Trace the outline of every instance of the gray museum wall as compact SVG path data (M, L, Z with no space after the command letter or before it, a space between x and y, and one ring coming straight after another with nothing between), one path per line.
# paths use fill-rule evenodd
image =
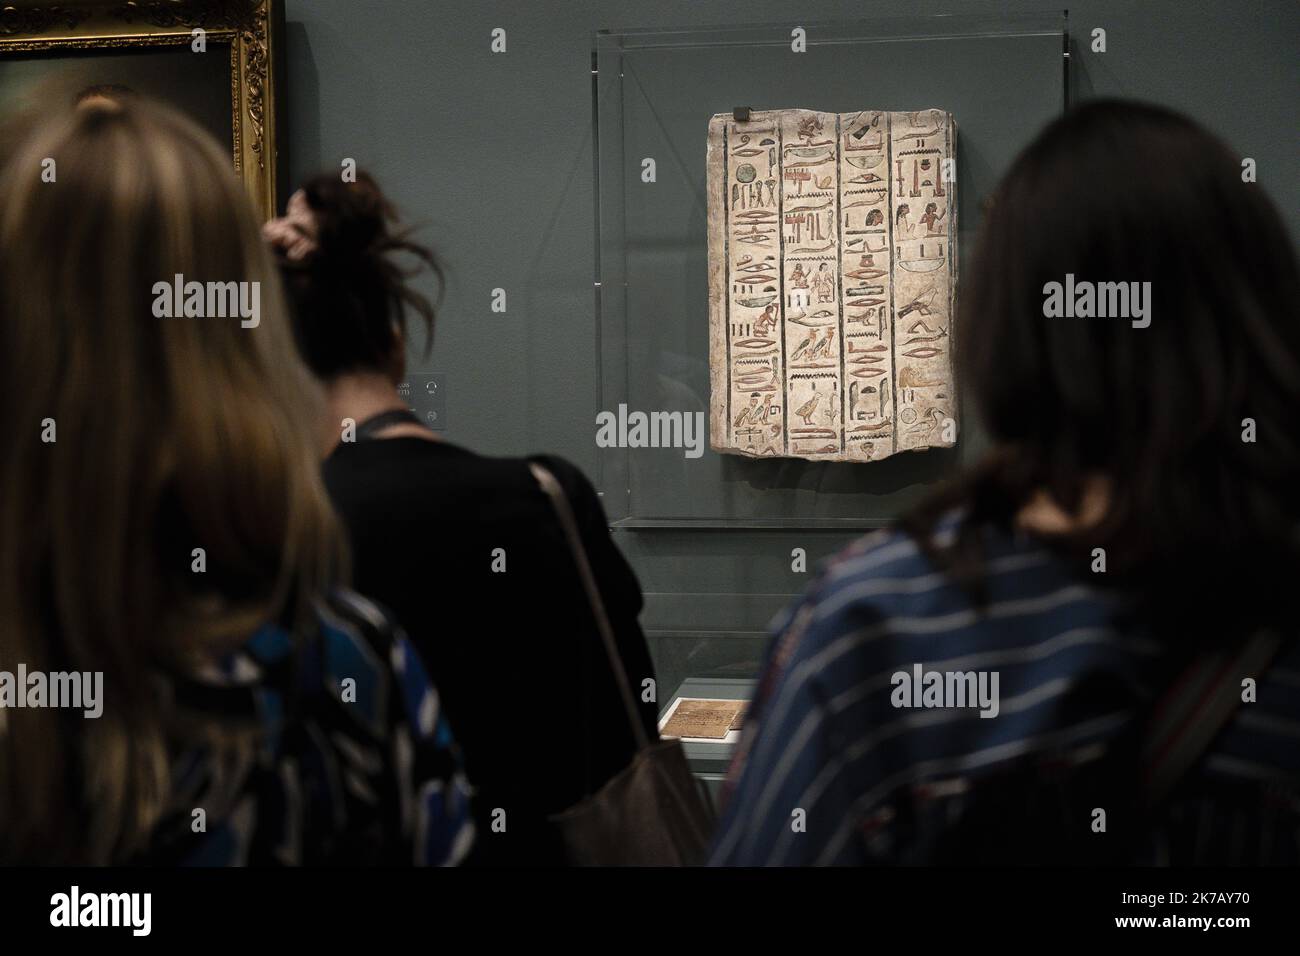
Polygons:
M412 370L443 376L447 437L487 454L559 453L596 475L595 414L599 409L593 282L594 236L591 55L592 32L600 28L660 28L769 22L784 24L903 14L1057 11L1068 4L858 0L750 0L591 0L286 0L287 144L292 182L351 157L371 170L448 265L450 280L431 357L411 354ZM1300 180L1297 176L1300 3L1209 0L1076 0L1068 5L1073 42L1072 97L1126 96L1167 104L1194 116L1258 163L1259 181L1283 210L1293 235L1300 235ZM810 567L850 539L843 531L619 530L618 540L638 571L647 595L646 623L667 689L688 672L744 677L753 668L767 621L809 578L791 571L791 548L807 548ZM1094 26L1107 30L1107 53L1091 53L1086 37ZM490 33L496 26L507 29L507 53L490 53ZM506 289L507 312L491 311L492 289Z

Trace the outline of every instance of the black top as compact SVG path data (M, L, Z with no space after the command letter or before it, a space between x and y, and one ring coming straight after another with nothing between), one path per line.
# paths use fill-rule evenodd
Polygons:
M636 751L632 733L602 644L557 518L523 459L487 458L446 442L404 437L341 444L324 464L325 483L352 537L354 587L392 610L425 659L455 737L463 749L466 773L475 791L476 845L468 863L525 865L565 862L558 834L545 818L571 806L627 765ZM643 681L655 675L637 618L643 602L635 575L615 546L595 490L578 469L560 458L539 457L568 494L651 740L657 738L655 702L641 703Z

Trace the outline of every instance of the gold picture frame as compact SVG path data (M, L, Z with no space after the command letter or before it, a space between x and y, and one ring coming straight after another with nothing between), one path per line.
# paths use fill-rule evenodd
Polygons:
M63 0L59 2L0 0L0 88L5 83L5 69L20 60L46 74L73 62L83 75L96 54L119 59L132 51L175 54L194 52L196 38L201 38L209 56L229 46L229 131L210 130L231 148L234 167L264 219L276 215L280 178L286 166L281 155L277 101L282 87L277 64L283 26L283 0ZM208 60L202 64L206 84L213 85L224 66ZM204 91L214 110L225 94L214 89ZM159 61L174 72L192 69L188 64ZM154 70L153 62L136 69Z

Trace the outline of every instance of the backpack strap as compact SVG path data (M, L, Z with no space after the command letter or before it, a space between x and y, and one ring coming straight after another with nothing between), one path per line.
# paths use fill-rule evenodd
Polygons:
M1182 673L1154 708L1141 745L1144 791L1148 808L1163 802L1198 761L1205 755L1214 739L1230 720L1241 704L1241 680L1247 677L1259 677L1268 667L1282 642L1273 631L1261 631L1237 647L1198 655Z

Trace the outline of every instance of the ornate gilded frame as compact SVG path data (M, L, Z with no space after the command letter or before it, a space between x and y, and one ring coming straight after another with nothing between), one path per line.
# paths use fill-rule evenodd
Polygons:
M64 0L60 2L0 0L0 57L13 53L72 51L191 44L195 27L204 29L209 42L230 43L233 163L264 219L272 217L277 209L277 186L282 167L277 138L278 46L283 26L282 0Z

